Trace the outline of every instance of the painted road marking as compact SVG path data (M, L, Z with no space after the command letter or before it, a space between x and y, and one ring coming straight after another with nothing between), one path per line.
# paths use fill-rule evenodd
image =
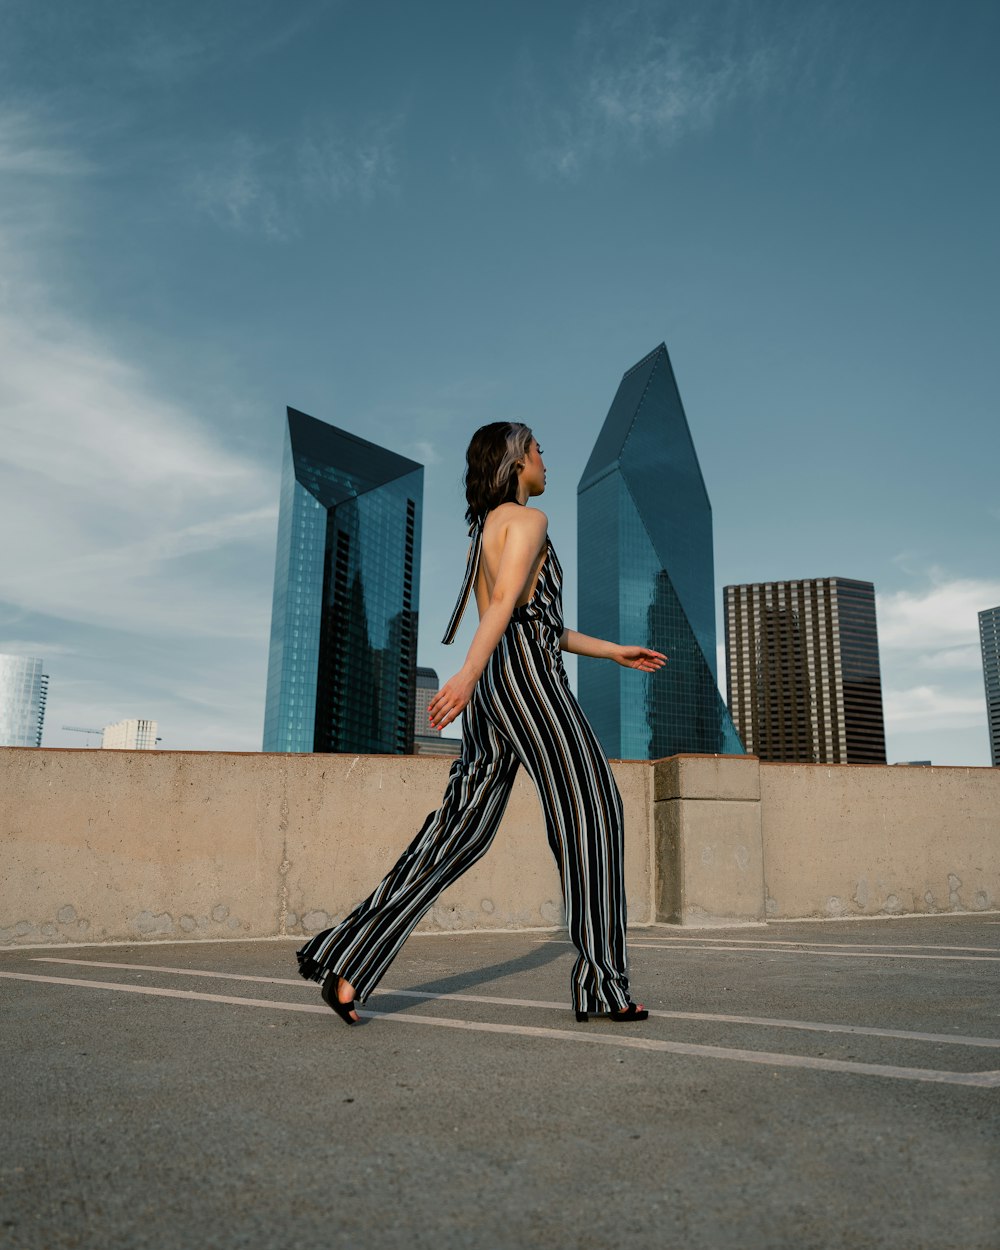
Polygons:
M757 938L749 939L663 935L646 936L629 938L629 946L641 946L656 942L668 944L690 942L723 942L729 945L739 945L816 948L834 948L852 950L862 949L875 950L934 950L968 952L1000 955L1000 947L974 947L933 944L856 943L814 942Z
M1000 1049L1000 1039L807 1021L796 1021L772 1018L713 1013L686 1012L650 1009L650 1015L658 1018L738 1024L819 1032L839 1033L935 1043ZM312 984L300 978L282 978L152 965L47 957L35 957L33 961L95 968L118 969L233 980L307 988ZM567 1003L459 993L437 993L403 989L382 988L375 991L375 995L405 997L427 1000L448 1000L514 1007L568 1011Z
M776 955L794 955L845 958L893 959L974 962L1000 962L1000 954L990 956L984 955L897 954L876 948L869 950L848 949L840 950L797 948L790 949L771 943L750 947L717 945L683 946L673 941L665 943L637 943L630 940L629 945L633 949L672 950L689 954L704 951L729 953L739 955L771 952ZM553 939L561 944L573 945L568 939Z
M601 1045L743 1062L772 1067L803 1068L841 1073L989 1089L1000 1087L1000 1070L972 1073L905 1067L746 1050L607 1033L594 1029L572 1031L539 1027L465 1021L442 1017L424 1017L409 1013L375 1012L364 1009L359 1012L362 1017L415 1024ZM326 1004L280 1002L165 988L0 971L0 978L84 988L279 1010L329 1014Z

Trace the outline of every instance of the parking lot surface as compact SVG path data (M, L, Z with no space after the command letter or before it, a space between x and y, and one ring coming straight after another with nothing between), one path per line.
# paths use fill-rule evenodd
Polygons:
M563 933L414 935L366 1006L364 1026L348 1030L295 971L296 939L6 949L0 955L4 1058L0 1245L18 1250L339 1247L618 1247L999 1250L1000 1236L1000 914L694 930L654 926L629 933L633 993L652 1010L646 1024L577 1023L567 1003L572 950Z

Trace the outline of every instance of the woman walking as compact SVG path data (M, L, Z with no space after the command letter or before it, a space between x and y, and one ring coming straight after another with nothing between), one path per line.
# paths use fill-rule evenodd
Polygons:
M630 1001L626 968L622 803L603 749L570 689L560 652L604 658L643 672L656 672L667 658L657 651L590 638L564 628L561 600L562 571L548 536L546 515L526 504L545 490L543 455L530 429L521 423L496 422L477 429L467 450L466 487L471 543L464 583L443 642L451 644L469 600L474 594L481 618L463 667L437 692L428 709L432 726L442 729L464 712L461 756L453 763L441 808L429 815L418 834L374 892L338 925L317 934L297 952L301 976L322 983L322 998L348 1024L358 1023L355 1001L365 1002L407 937L441 892L486 853L499 826L519 766L524 766L537 787L549 842L560 873L569 934L579 953L571 975L571 1001L581 1022L593 1014L619 1023L646 1020L648 1012Z

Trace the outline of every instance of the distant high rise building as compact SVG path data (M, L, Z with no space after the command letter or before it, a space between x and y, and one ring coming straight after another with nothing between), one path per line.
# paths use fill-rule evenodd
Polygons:
M459 756L461 752L462 742L460 738L448 737L440 734L436 736L430 735L416 735L414 741L414 755L444 756L453 758Z
M429 705L439 687L438 673L433 668L416 667L414 734L421 736L440 736L441 730L430 727L429 718Z
M0 654L0 746L41 747L49 677L43 672L43 662L40 658Z
M578 629L586 634L655 648L669 655L669 662L655 675L640 675L610 663L581 659L578 680L581 702L609 757L651 759L679 753L745 753L717 685L713 540L711 506L666 348L663 344L625 373L578 487Z
M984 676L992 766L1000 767L1000 606L982 611L978 615Z
M264 751L402 753L412 752L423 474L421 465L289 407L283 462L263 744Z
M833 763L886 763L886 754L874 587L871 583L839 578L731 585L724 588L729 709L748 751L764 760Z
M440 729L431 728L428 718L430 702L440 686L439 678L435 669L419 667L416 670L416 691L414 725L414 739L413 752L418 755L457 756L461 748L461 740L443 736Z
M140 719L127 719L104 727L102 734L101 748L106 749L139 750L156 750L158 722L152 720Z

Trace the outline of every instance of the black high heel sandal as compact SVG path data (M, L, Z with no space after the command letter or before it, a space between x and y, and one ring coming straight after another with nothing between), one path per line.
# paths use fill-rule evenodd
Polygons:
M605 1020L616 1023L638 1022L647 1020L649 1014L647 1009L638 1007L634 1002L630 1002L624 1010L612 1009L606 1012L600 1012L576 1011L576 1022L586 1022L592 1017L598 1020Z
M354 999L347 1003L341 1002L337 996L338 985L341 979L338 973L332 971L326 978L322 987L321 996L327 1004L346 1024L352 1026L360 1024L360 1020L351 1018L350 1012L356 1010Z

